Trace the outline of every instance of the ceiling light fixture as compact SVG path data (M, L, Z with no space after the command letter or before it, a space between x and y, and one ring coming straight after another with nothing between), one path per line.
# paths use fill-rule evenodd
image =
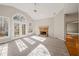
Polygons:
M37 3L34 3L34 5L35 9L33 10L36 14L37 10Z

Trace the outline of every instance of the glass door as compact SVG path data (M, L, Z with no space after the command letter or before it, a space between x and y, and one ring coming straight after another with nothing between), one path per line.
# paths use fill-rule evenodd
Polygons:
M26 33L26 24L22 24L22 35L25 35Z
M26 21L23 15L18 14L13 17L14 26L13 24L14 30L14 35L13 35L15 40L15 38L19 38L22 37L26 35Z
M19 36L19 24L18 23L14 23L14 36Z
M0 38L3 37L8 37L9 35L9 31L8 33L9 28L9 24L8 20L9 22L8 18L1 16L0 17Z

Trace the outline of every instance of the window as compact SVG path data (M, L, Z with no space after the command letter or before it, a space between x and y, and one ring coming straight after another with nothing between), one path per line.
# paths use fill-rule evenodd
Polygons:
M29 23L29 26L28 33L31 33L32 31L32 23Z
M22 35L25 35L26 33L26 25L24 24L22 24Z
M14 36L21 36L26 34L26 26L25 22L26 24L25 17L24 16L20 14L17 14L13 16L14 26Z
M6 17L0 16L0 37L8 36L8 21Z
M16 21L25 22L25 19L23 15L18 14L16 15L12 18Z
M19 24L15 23L14 26L14 34L15 36L19 35Z

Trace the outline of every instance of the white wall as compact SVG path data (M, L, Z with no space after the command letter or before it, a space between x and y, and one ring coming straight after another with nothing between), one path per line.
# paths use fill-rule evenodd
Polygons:
M64 40L64 10L62 10L58 13L60 14L58 14L53 18L54 17L45 19L38 20L34 20L34 33L38 35L40 34L39 31L39 26L45 26L45 25L49 26L48 34L49 36L58 38Z
M62 10L59 12L60 13L56 15L54 19L54 37L56 37L56 38L64 40L64 10Z
M77 25L78 19L78 13L73 13L69 14L65 14L65 21L66 29L65 27L66 33L68 32L69 33L73 33L73 34L78 32L78 23Z
M65 21L66 23L70 23L78 20L78 14L77 13L73 13L71 14L66 14L65 17Z
M77 33L78 31L78 23L70 23L68 24L67 25L67 32L70 33Z

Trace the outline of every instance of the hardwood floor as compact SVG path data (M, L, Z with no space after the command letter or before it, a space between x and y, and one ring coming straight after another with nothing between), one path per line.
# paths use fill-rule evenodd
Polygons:
M71 34L67 34L66 37L66 45L70 55L73 56L79 56L79 40L78 35L74 35L72 36Z

